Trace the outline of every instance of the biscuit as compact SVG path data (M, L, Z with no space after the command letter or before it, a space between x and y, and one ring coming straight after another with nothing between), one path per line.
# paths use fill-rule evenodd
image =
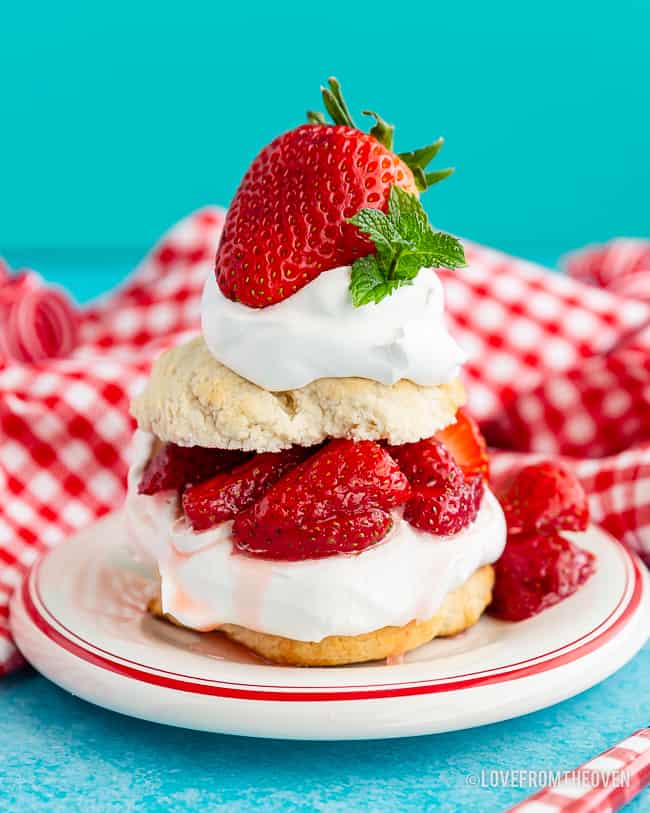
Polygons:
M227 624L217 627L230 639L244 645L265 659L280 664L295 666L333 666L351 664L399 656L435 638L458 634L476 623L491 600L494 581L494 571L491 565L486 565L477 570L464 584L447 595L443 603L435 614L427 620L414 620L401 627L389 626L364 634L353 636L329 636L318 642L305 642L259 632L237 625ZM163 614L159 595L149 601L148 609L153 615L164 618L180 626L172 617Z
M403 380L391 386L360 378L320 379L300 389L281 392L270 392L244 379L217 361L210 353L202 337L197 337L187 343L164 352L156 362L144 392L133 400L131 411L141 429L152 433L162 440L183 445L242 449L248 451L279 451L292 445L311 446L331 437L378 440L385 439L394 444L413 442L429 436L453 422L457 409L465 402L464 391L459 378L441 386L425 387Z

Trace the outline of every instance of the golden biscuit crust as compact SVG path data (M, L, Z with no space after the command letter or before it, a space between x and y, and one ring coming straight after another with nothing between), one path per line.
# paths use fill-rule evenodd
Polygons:
M422 387L404 380L390 386L360 378L320 379L300 389L283 392L269 392L244 379L217 361L210 353L202 337L198 337L183 345L165 351L156 362L144 392L133 400L131 411L141 429L152 433L162 440L184 445L242 449L248 451L279 451L292 445L311 446L331 437L378 440L385 439L394 444L413 442L429 436L453 422L458 409L466 400L460 379L435 387Z
M430 619L422 621L414 620L401 627L388 626L365 634L354 636L330 636L319 642L306 642L258 632L236 625L226 624L218 628L229 638L247 647L265 659L280 664L295 666L336 666L378 660L401 655L437 637L451 636L462 632L477 622L491 600L494 581L494 569L490 564L477 570L463 585L448 594L440 608ZM148 603L149 612L181 626L171 617L163 614L159 594Z

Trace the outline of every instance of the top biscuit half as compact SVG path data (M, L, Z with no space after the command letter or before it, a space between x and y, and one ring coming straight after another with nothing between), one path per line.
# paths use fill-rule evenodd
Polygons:
M244 379L217 361L210 353L201 336L165 352L158 359L143 393L134 399L131 410L140 428L153 434L161 440L181 445L239 449L258 452L279 451L293 445L310 446L331 438L347 438L355 440L385 440L393 444L414 442L433 434L454 422L457 409L465 403L464 389L459 379L437 386L423 387L404 379L391 386L360 378L323 378L300 389L278 392L270 392Z

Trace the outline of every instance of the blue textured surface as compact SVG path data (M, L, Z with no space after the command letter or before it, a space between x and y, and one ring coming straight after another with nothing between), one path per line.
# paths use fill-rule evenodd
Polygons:
M408 739L339 743L299 743L230 737L184 731L125 718L78 700L31 672L0 681L0 811L69 813L73 811L131 813L211 813L218 810L317 811L344 813L351 811L423 811L497 813L530 793L520 788L483 788L467 784L484 769L566 769L577 766L648 722L648 677L650 673L650 645L636 659L598 687L552 708L515 720L468 731ZM628 807L630 813L650 810L650 789Z
M101 813L212 813L217 810L322 811L329 813L436 810L442 813L463 812L497 813L531 792L517 787L478 787L471 783L484 769L557 770L574 768L639 728L649 725L650 644L628 665L598 687L552 708L519 719L464 732L408 739L352 743L298 743L219 736L174 729L130 719L90 705L67 694L30 670L0 681L0 812ZM126 259L80 264L79 256L47 261L33 254L34 263L46 277L68 285L78 299L87 299L118 281L129 266ZM650 810L650 789L626 809L636 813Z

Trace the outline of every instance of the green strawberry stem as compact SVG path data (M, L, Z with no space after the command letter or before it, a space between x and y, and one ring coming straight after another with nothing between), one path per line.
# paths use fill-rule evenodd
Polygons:
M442 147L444 143L444 139L440 137L433 143L417 150L399 153L398 156L412 169L419 167L424 169L431 160L435 157Z
M441 137L433 143L417 150L397 154L398 157L406 163L413 172L415 182L419 191L424 191L429 187L449 176L454 172L454 168L448 168L441 170L428 173L424 171L432 159L438 154L444 143L444 139Z
M318 111L307 111L307 118L309 123L318 124L326 124L325 116L322 112Z
M372 111L365 110L362 111L363 115L369 116L374 118L376 123L370 130L370 134L373 136L388 149L392 151L394 130L394 126L387 123L376 113Z
M328 82L330 89L321 86L323 101L328 112L336 125L343 125L355 128L356 126L353 121L348 107L343 97L340 84L335 77L329 77Z
M426 182L426 188L435 184L443 180L451 175L456 170L452 167L448 168L428 173L427 172L425 176Z
M455 169L449 168L431 172L425 172L427 166L440 150L444 143L444 139L440 138L431 144L416 150L398 153L398 157L411 169L417 189L421 192L451 175ZM321 90L324 105L334 124L356 128L348 107L343 96L340 84L335 77L329 77L328 82L329 88L322 86ZM375 112L364 109L363 114L375 118L375 123L369 131L372 136L389 150L393 149L394 126L389 124ZM307 111L308 123L328 126L325 116L321 111Z

